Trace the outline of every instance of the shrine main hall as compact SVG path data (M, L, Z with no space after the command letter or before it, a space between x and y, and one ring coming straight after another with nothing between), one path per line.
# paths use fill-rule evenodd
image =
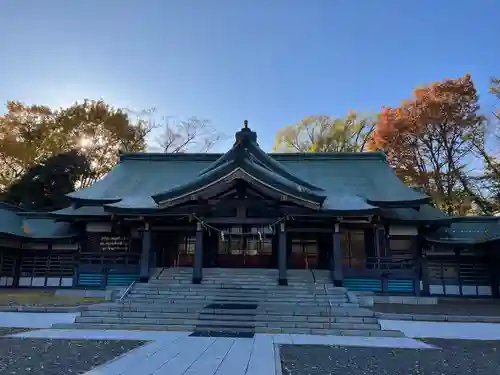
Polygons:
M385 154L377 152L351 153L266 153L259 147L256 133L246 125L236 133L233 147L224 154L194 154L124 153L115 167L100 180L85 188L68 194L72 204L66 208L50 212L30 212L0 202L0 287L82 288L101 288L131 285L132 281L147 282L155 270L172 267L191 267L193 283L202 283L205 268L267 268L276 270L276 284L287 285L289 269L325 269L330 271L332 284L353 290L395 294L474 296L499 296L499 255L500 225L497 217L451 217L435 208L428 196L403 184L388 163Z

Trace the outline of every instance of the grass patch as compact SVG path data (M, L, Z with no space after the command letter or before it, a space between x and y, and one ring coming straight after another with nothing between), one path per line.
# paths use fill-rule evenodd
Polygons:
M56 306L75 306L87 304L91 304L104 302L106 298L85 297L55 296L55 292L45 291L0 291L0 306L45 306L49 307Z
M0 327L0 337L2 337L14 334L21 333L38 330L39 329L31 328L20 328L4 327Z

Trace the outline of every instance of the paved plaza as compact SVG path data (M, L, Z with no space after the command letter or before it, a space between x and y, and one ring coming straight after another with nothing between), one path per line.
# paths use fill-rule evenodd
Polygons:
M252 338L210 337L192 337L189 332L101 330L65 329L0 329L1 360L0 365L1 373L23 375L35 373L43 375L83 374L88 375L162 375L322 375L339 373L430 374L450 375L473 374L492 374L493 369L500 367L498 352L500 348L500 324L484 323L454 323L391 321L380 321L384 329L399 328L408 337L373 337L291 334L257 334Z
M476 374L490 374L499 361L496 351L500 346L498 342L476 341L488 339L495 335L500 340L500 324L437 323L431 326L423 322L421 332L422 336L431 336L431 329L437 337L444 336L455 340L426 340L409 338L369 337L286 334L257 334L252 338L206 337L190 337L190 332L125 331L113 330L68 330L45 329L13 333L8 337L3 337L2 346L11 345L18 358L7 360L9 353L3 355L5 372L20 375L35 373L47 375L74 373L89 375L159 375L163 374L174 375L312 375L335 374L337 370L349 375L346 370L349 366L360 371L356 373L416 374L423 370L430 374L469 374L472 368ZM20 345L31 350L30 356L19 357ZM462 335L474 340L458 340ZM414 322L400 322L401 328L405 324ZM490 336L482 337L487 331Z
M198 337L190 337L188 332L106 331L63 330L40 330L15 334L14 337L29 339L64 340L135 341L148 341L150 342L85 374L88 375L132 375L136 374L147 375L151 374L186 375L280 375L281 367L278 347L283 344L300 345L308 344L381 347L390 348L395 347L428 349L433 347L420 341L407 338L377 338L300 335L274 335L258 334L253 338L247 339Z

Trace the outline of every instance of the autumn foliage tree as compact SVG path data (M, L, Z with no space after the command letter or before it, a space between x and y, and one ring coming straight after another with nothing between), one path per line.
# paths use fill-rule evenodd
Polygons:
M2 201L33 211L43 211L59 209L67 207L71 203L66 194L73 191L77 182L84 176L89 174L90 165L85 154L80 150L74 150L53 156L31 167L2 194Z
M146 146L145 137L151 129L150 123L136 116L134 120L126 110L114 108L101 100L97 101L86 100L66 108L52 109L46 106L34 105L27 105L20 102L11 101L7 102L7 111L0 119L0 191L4 191L33 167L54 156L77 149L83 151L90 165L87 173L82 176L78 184L85 187L100 178L116 163L120 151L143 151Z
M492 116L489 116L489 121L485 123L485 142L478 142L474 144L474 151L483 162L485 170L484 174L480 180L483 190L488 191L490 200L494 207L495 211L500 211L500 108L497 103L500 102L500 79L492 78L490 82L490 92L497 100L494 106Z
M287 126L279 130L276 136L276 140L274 146L275 150L291 152L357 152L366 150L375 123L370 118L361 116L355 112L351 112L344 118L337 118L323 115L309 116L306 117L296 124Z
M466 75L457 79L449 79L416 89L412 98L403 102L399 107L383 109L378 118L377 125L371 140L371 149L385 150L391 164L395 167L397 172L408 184L420 188L432 198L436 204L450 213L463 214L474 202L485 212L490 212L490 207L474 183L473 149L475 145L484 143L484 117L479 114L478 95L470 76Z

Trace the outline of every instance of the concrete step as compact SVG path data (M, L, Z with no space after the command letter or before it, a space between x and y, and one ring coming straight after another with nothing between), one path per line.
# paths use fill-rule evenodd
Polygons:
M344 330L322 329L309 329L287 328L255 327L252 331L256 333L284 333L307 334L329 335L346 336L381 337L404 337L403 333L399 331L390 331L376 330L372 331L368 330ZM84 323L64 324L55 324L51 327L54 329L70 329L115 330L143 330L166 331L185 331L192 332L199 329L194 326L184 326L186 325L177 326L173 325L169 326L165 326L142 324L96 324ZM234 331L234 327L228 331Z
M268 302L306 302L345 303L349 301L346 297L336 296L332 297L326 296L311 296L297 297L267 296L252 294L203 294L194 294L196 295L186 294L158 295L152 294L132 293L126 296L127 299L138 300L145 300L147 301L154 300L158 301L163 300L167 301L168 300L217 300L215 299L231 301L248 300Z
M261 287L229 286L225 285L221 286L217 285L193 284L166 285L144 284L140 284L134 286L131 290L135 291L154 292L175 292L180 290L191 291L201 291L206 292L215 291L232 292L236 291L273 294L296 294L300 293L305 294L315 293L320 294L335 294L342 295L346 293L346 289L334 289L319 287L306 287L302 288L280 287Z
M190 280L157 280L153 281L149 281L149 285L157 286L162 288L177 287L188 285L192 285L199 288L229 287L249 288L270 289L279 289L283 290L298 289L304 289L308 290L313 289L324 289L324 287L317 284L307 282L301 283L295 283L289 282L288 285L278 285L278 281L266 282L254 282L231 280L222 280L204 281L200 284L195 284Z
M183 305L175 304L163 305L157 304L153 305L131 304L102 304L87 308L85 312L94 311L117 312L172 313L197 313L201 312L215 314L231 313L236 314L251 314L249 315L261 314L283 316L323 316L346 317L353 317L370 318L375 316L374 312L367 309L347 307L331 308L327 308L312 306L305 307L301 306L295 306L292 310L287 306L258 306L257 309L239 309L235 310L221 309L212 309L204 308L204 305L192 306L194 305Z
M184 300L192 302L197 301L219 299L236 300L245 299L257 301L270 302L275 301L281 303L289 302L294 303L321 303L328 304L329 302L334 303L347 303L349 298L336 296L320 296L316 297L312 296L306 297L272 297L241 294L232 296L212 294L184 295L180 293L175 295L166 295L162 296L152 295L140 295L134 294L125 296L123 300L142 301L157 301Z
M165 295L164 296L181 294L190 295L229 295L234 294L238 295L242 294L249 295L255 295L273 297L308 297L321 296L340 297L344 298L346 293L332 293L323 291L309 290L272 291L258 290L224 289L206 289L186 288L172 289L174 288L166 289L137 289L139 288L129 290L129 294Z
M271 287L261 286L257 287L244 285L236 285L197 284L169 284L147 283L135 284L132 290L157 291L175 291L179 290L196 291L208 291L212 290L231 291L241 291L269 293L309 293L314 292L318 293L341 294L346 294L346 288L338 288L309 285L302 287L278 286L269 286Z
M205 299L175 298L169 299L137 298L125 300L125 303L160 304L164 305L171 304L183 304L206 305L216 303L222 303L227 304L231 303L242 304L256 304L262 306L274 305L289 306L307 306L338 307L354 307L354 305L346 301L336 301L306 300L267 300L252 298L245 298L213 298Z
M296 322L335 323L366 324L378 324L378 319L374 317L338 317L298 315L280 315L244 313L240 314L236 311L228 312L224 311L215 313L206 313L202 312L198 313L158 312L134 312L102 311L83 311L81 317L110 318L139 318L170 319L186 319L191 320L195 319L204 320L210 320L214 319L221 320L271 322L287 321Z
M279 277L278 273L274 274L260 275L262 274L240 274L236 273L230 274L209 274L203 273L202 278L202 282L206 280L221 279L234 279L250 281L261 280L268 280L277 281L278 277ZM185 274L166 274L164 273L159 276L151 277L151 280L173 279L177 279L192 280L193 273ZM330 277L319 277L315 278L311 277L304 277L289 275L288 273L287 278L288 281L297 281L318 282L319 280L323 280L330 283L332 282Z
M251 321L220 319L187 319L136 318L122 317L124 318L102 317L77 317L74 323L107 324L134 324L165 325L179 325L213 327L252 327L288 328L323 329L356 330L380 330L380 324L356 323L317 322L303 321Z
M212 304L256 304L262 308L282 308L292 309L298 307L317 307L325 309L332 308L339 308L343 307L348 308L354 308L359 307L359 305L350 303L333 303L331 304L323 302L282 302L264 301L242 300L238 301L216 300L183 300L185 299L168 300L140 299L127 299L122 302L124 306L132 305L135 306L141 305L166 307L174 305L203 308L207 305Z
M310 286L302 287L273 286L273 287L260 286L258 287L226 285L206 284L172 284L160 285L152 283L150 284L139 284L134 286L132 290L137 291L144 291L149 293L158 292L176 292L180 291L193 292L229 291L257 292L271 294L283 294L288 295L318 293L316 294L343 295L346 293L346 289L342 288L335 289L331 288L315 287Z

